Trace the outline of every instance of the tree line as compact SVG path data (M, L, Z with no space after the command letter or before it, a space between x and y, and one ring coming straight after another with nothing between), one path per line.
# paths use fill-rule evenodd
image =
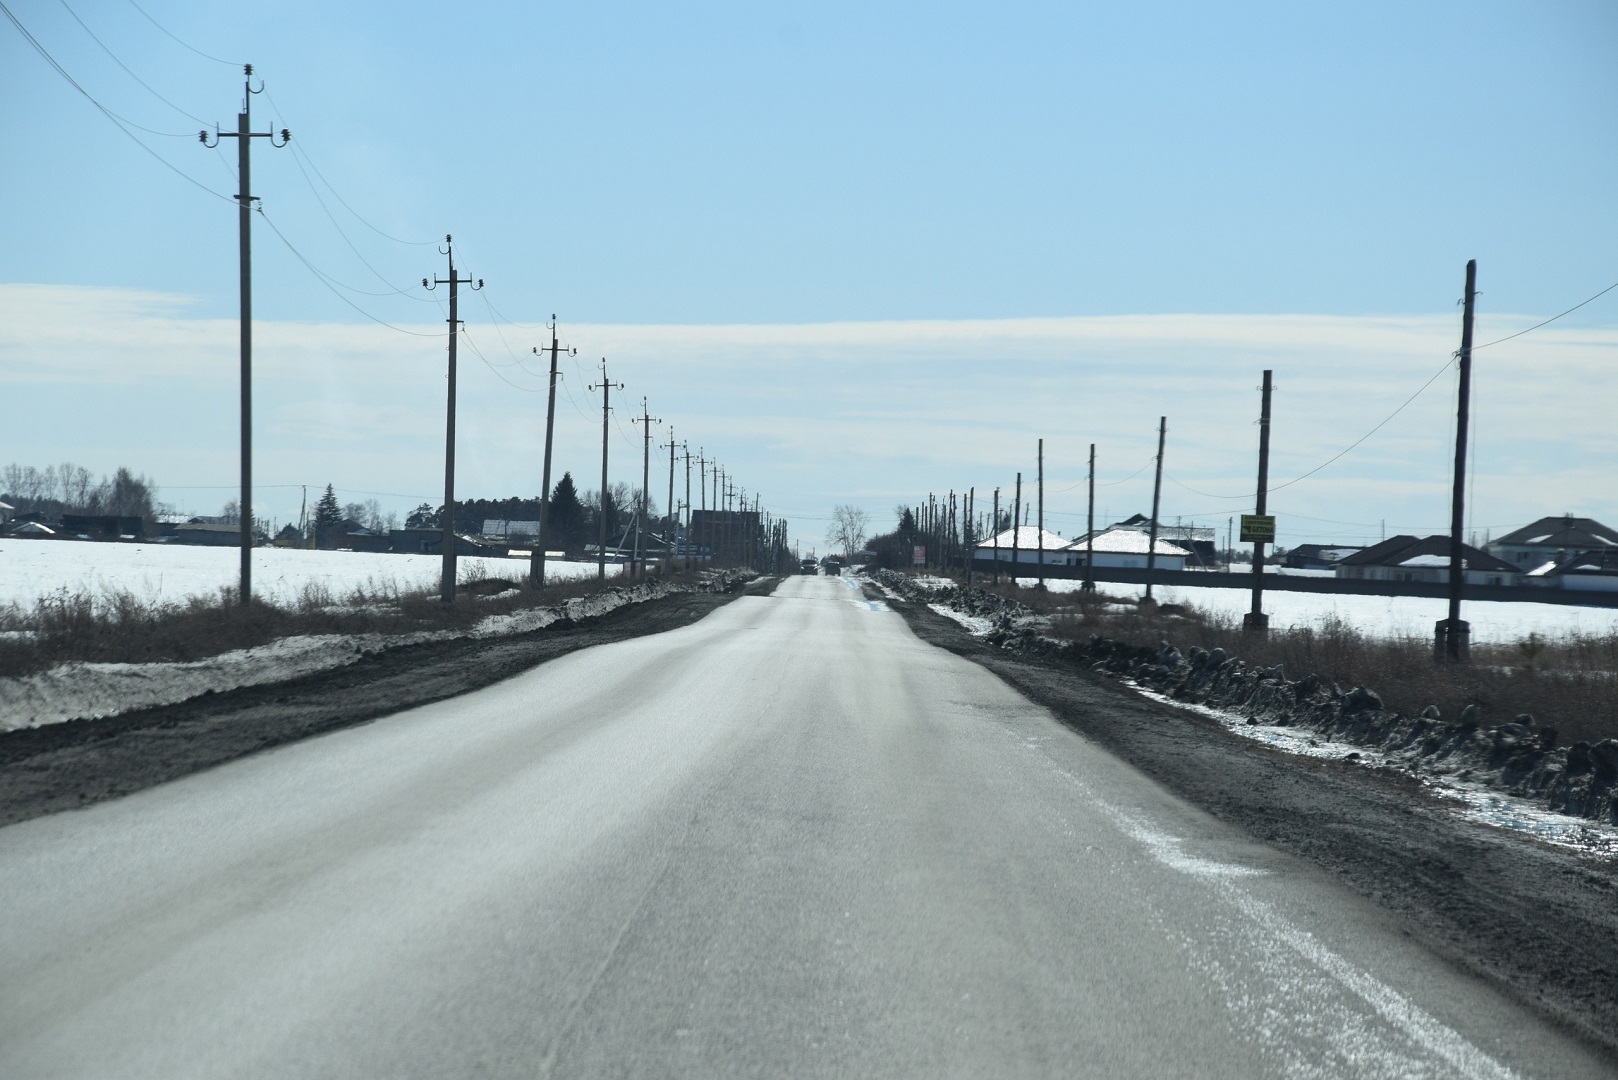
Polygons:
M121 466L110 476L103 476L98 480L90 470L69 461L41 469L30 465L8 464L0 472L0 500L12 505L17 513L37 513L57 521L63 514L97 516L139 517L150 531L161 508L156 501L157 487L148 477L136 474Z

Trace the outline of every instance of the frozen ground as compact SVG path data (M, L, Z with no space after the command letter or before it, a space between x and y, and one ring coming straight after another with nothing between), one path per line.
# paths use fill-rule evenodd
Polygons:
M1447 601L1435 598L1266 591L1264 603L1273 627L1314 626L1332 615L1371 636L1431 639L1435 622L1447 616ZM1463 604L1462 617L1471 623L1473 643L1513 643L1533 632L1545 637L1559 637L1570 633L1603 634L1618 631L1618 608L1592 607L1543 603L1478 601ZM1155 586L1154 597L1161 602L1182 603L1238 620L1250 608L1251 592L1239 589L1202 587ZM1112 596L1140 597L1145 587L1102 582L1099 589ZM1073 591L1080 586L1077 580L1053 580L1046 583L1052 591Z
M236 583L240 549L176 545L0 540L0 605L15 603L31 608L38 598L61 590L98 595L121 589L143 600L173 602L210 594ZM258 597L278 603L295 602L307 586L323 585L335 599L344 599L357 589L369 592L431 588L437 584L441 561L438 555L374 553L258 548L253 553L253 590ZM527 572L527 560L461 556L458 577L501 577L519 581ZM547 560L547 577L562 580L594 575L596 563L567 562Z

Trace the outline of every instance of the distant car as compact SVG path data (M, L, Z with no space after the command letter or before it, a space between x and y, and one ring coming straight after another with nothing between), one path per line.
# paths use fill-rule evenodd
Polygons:
M803 574L813 575L817 573L818 564L814 558L805 558L800 561L800 573Z

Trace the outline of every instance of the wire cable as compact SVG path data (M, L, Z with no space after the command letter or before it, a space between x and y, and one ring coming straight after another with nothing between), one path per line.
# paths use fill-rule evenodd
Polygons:
M195 54L211 61L240 69L245 64L224 60L206 53L192 46L168 30L133 0L129 0L130 5L163 33L174 41Z
M341 293L331 279L311 263L287 238L262 209L258 207L259 214L290 252L336 296L346 304L373 322L406 335L425 338L438 336L437 332L421 332L409 330L387 322L373 315Z
M301 143L292 146L295 156L301 155L302 160L315 173L337 201L358 221L372 231L393 242L406 246L434 246L441 242L435 238L431 240L413 241L401 239L390 234L373 224L350 205L319 168L312 158L303 150ZM273 95L266 91L264 95L278 115L288 115L285 110L281 110Z
M513 388L526 393L534 393L543 392L544 388L536 387L525 387L513 382L505 377L495 365L489 362L470 335L467 329L463 326L459 331L459 335L479 358L500 380Z
M177 167L148 146L128 128L133 127L159 135L169 134L148 129L115 113L102 104L71 76L24 26L4 2L0 0L0 9L40 56L66 81L132 141L166 168L201 190L227 203L235 204L237 200L233 197L215 191Z
M137 75L93 32L83 20L65 0L57 0L61 5L91 38L123 71L155 97L171 108L190 119L205 126L208 122L178 106L157 91Z
M1618 288L1618 282L1616 282L1578 304L1556 315L1526 329L1481 345L1473 346L1473 352L1485 348L1508 341L1539 329L1583 307L1611 291Z

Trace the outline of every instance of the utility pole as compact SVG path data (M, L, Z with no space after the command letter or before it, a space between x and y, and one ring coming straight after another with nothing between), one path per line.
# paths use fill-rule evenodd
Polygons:
M669 434L669 474L668 497L666 508L668 519L667 533L665 538L667 551L666 557L667 562L664 568L665 575L671 572L675 553L675 532L677 528L676 511L674 500L675 453L677 445L674 439L674 430L671 423Z
M1086 544L1086 562L1085 573L1081 588L1081 592L1093 592L1096 587L1093 575L1094 537L1095 532L1094 519L1095 484L1095 444L1090 444L1088 486L1088 498Z
M993 538L993 558L992 583L999 584L999 575L998 558L1000 529L999 524L1000 488L996 485L993 495L993 521L991 525L991 530Z
M1020 470L1016 475L1016 492L1014 504L1013 527L1013 538L1010 580L1012 587L1016 588L1018 564L1020 552L1020 543L1021 485L1022 481Z
M685 512L684 553L682 560L682 569L689 572L691 561L691 503L690 499L691 489L691 472L690 467L691 457L687 443L682 442L681 446L685 469L685 489L684 508Z
M483 279L478 279L474 286L472 277L461 278L456 275L453 260L452 236L446 234L445 247L439 251L448 258L449 278L422 279L423 286L430 290L441 284L449 285L447 402L444 512L442 521L441 600L446 603L454 600L456 585L456 558L454 524L454 464L456 409L458 318L458 287L462 284L471 285L475 290L483 287Z
M556 316L553 312L551 329L549 385L538 528L534 550L531 555L530 575L533 586L541 589L544 585L546 550L548 546L548 510L551 493L550 483L552 460L553 438L559 349ZM571 348L566 351L574 357L578 350ZM540 351L536 346L533 351L537 356Z
M239 602L244 607L251 602L251 552L254 544L252 498L252 358L251 211L255 197L250 192L250 139L261 137L270 139L273 147L284 147L290 140L290 131L283 127L278 143L274 132L253 132L250 128L250 99L264 89L262 82L258 90L251 88L252 64L244 65L244 95L236 132L221 132L216 125L212 143L206 130L199 131L199 140L205 147L216 148L224 137L236 138L238 142L238 180L239 283L240 479L239 511Z
M1465 563L1462 536L1466 465L1466 444L1468 423L1476 275L1476 260L1469 260L1466 269L1462 339L1459 355L1459 380L1455 454L1454 458L1450 552L1448 617L1435 626L1435 658L1441 661L1469 662L1470 626L1460 618Z
M976 541L976 530L973 516L975 511L975 486L971 486L968 491L966 508L967 534L965 538L966 564L966 579L969 587L973 582Z
M646 516L649 509L649 454L652 437L651 429L653 424L661 423L660 419L650 417L647 407L647 399L643 396L643 417L632 418L632 423L643 423L643 485L640 502L636 510L634 552L631 568L632 575L638 566L638 576L645 577L645 562L642 552L642 519Z
M1261 518L1266 516L1270 435L1271 425L1272 370L1265 369L1262 378L1259 457L1255 514ZM1263 569L1265 554L1265 541L1257 538L1253 543L1253 576L1251 609L1244 618L1243 629L1262 634L1268 630L1268 617L1263 611Z
M1037 515L1038 570L1037 577L1037 587L1041 590L1045 590L1044 571L1044 536L1043 513L1043 438L1039 438L1038 442Z
M698 487L698 492L707 527L707 532L711 535L712 529L711 520L707 512L707 482L705 466L707 460L704 456L704 448L699 446L698 462L699 466ZM689 548L692 541L692 533L688 531L687 543ZM710 539L710 557L712 555Z
M1157 541L1164 444L1166 433L1166 417L1160 417L1160 428L1148 546L1145 602L1153 602L1153 579L1155 575L1155 546Z
M602 373L601 383L591 384L588 390L592 393L599 389L603 392L602 451L602 472L601 476L598 551L598 580L605 580L606 546L608 531L607 513L610 497L608 487L608 456L610 413L610 393L612 389L624 390L625 386L621 383L614 384L608 377L606 357L603 357L600 364Z

